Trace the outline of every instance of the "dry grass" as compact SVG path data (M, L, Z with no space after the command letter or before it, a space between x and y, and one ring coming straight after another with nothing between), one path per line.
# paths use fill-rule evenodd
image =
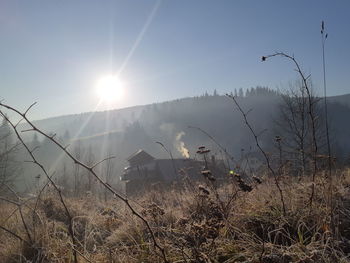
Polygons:
M287 215L284 216L274 183L269 179L265 179L263 183L256 186L252 192L246 193L232 191L238 188L234 185L223 186L214 194L213 189L206 189L209 193L198 187L194 190L176 190L160 192L152 192L138 199L135 206L150 223L156 237L165 248L167 257L170 262L260 262L264 263L291 262L308 263L315 262L350 262L348 255L350 249L350 175L345 171L339 172L334 187L334 192L336 207L334 214L336 224L335 233L331 234L326 182L321 179L317 180L313 206L308 206L311 190L311 179L283 178L281 183L286 199ZM162 262L153 245L149 233L143 224L125 208L121 202L110 200L107 204L91 198L84 199L68 199L67 204L73 217L74 234L77 240L80 262ZM54 195L46 193L39 205L38 215L34 216L30 207L34 207L34 202L28 202L28 207L23 206L23 213L33 240L30 245L22 242L11 235L1 230L0 249L0 261L5 263L16 262L73 262L72 249L68 232L68 223L62 206ZM0 224L28 241L27 235L16 206L1 201ZM229 193L236 194L230 206L224 205L230 197Z

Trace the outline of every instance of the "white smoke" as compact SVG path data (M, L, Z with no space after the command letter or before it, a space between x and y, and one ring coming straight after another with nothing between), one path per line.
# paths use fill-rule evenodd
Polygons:
M182 154L183 157L188 158L189 158L189 150L185 147L185 143L180 139L185 135L185 132L181 131L176 135L176 139L175 140L174 145L178 151Z

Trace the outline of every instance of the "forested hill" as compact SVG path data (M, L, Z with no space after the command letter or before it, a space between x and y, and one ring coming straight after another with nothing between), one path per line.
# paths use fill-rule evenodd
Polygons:
M124 154L128 154L137 148L148 147L153 148L154 141L161 141L176 150L176 137L181 133L181 138L192 152L200 144L207 144L215 148L211 140L200 131L189 127L190 126L200 128L211 135L233 154L238 154L242 148L248 148L251 143L251 137L248 133L241 116L238 112L232 100L226 96L215 93L211 95L205 94L203 96L181 99L160 103L142 106L137 106L123 109L64 116L41 120L34 122L48 133L55 133L59 136L71 139L97 140L98 137L104 137L108 134L122 137L120 140L131 148ZM249 111L248 118L257 133L265 131L261 138L268 143L268 138L275 135L276 131L274 123L280 118L279 108L282 101L280 96L277 92L261 87L248 90L244 95L242 89L235 93L241 106L244 110ZM350 111L350 94L329 98L330 106L330 120L332 131L341 136L349 130L345 122Z
M125 143L139 147L144 147L148 136L151 143L155 140L160 141L172 146L179 132L190 148L196 147L198 144L209 143L208 138L198 131L187 127L191 126L201 128L216 138L224 145L229 148L231 147L233 152L239 151L249 141L249 137L245 136L246 132L241 117L235 109L234 104L230 98L215 93L211 95L205 94L199 97L187 98L149 105L132 107L125 109L86 113L58 117L35 121L37 125L49 133L55 133L59 136L76 140L100 137L110 133L123 136L125 142L129 137L131 141ZM254 127L258 130L269 128L276 112L275 110L280 101L278 93L264 88L251 89L245 94L241 91L237 92L238 100L244 109L251 110L249 117ZM31 140L33 135L28 135L27 140Z
M223 151L217 146L217 142L238 160L243 152L256 152L255 144L249 131L244 124L242 116L231 99L224 95L219 95L215 92L211 95L205 94L199 97L185 98L167 102L108 111L65 116L35 121L37 125L49 133L56 133L59 140L66 144L70 144L69 149L85 162L91 162L102 159L108 155L115 155L114 168L114 175L119 175L126 164L125 159L131 154L139 149L143 149L155 157L162 158L169 158L168 154L157 142L162 142L175 157L186 156L194 157L198 146L203 145L212 150L212 154L223 156ZM267 150L272 150L276 147L274 139L276 135L286 134L275 124L281 121L281 107L283 101L277 92L266 88L259 87L251 90L243 95L243 92L237 92L237 101L248 114L249 121L258 135L262 146ZM329 98L329 116L331 129L332 147L340 159L345 160L349 157L350 142L347 138L350 133L350 125L348 121L350 114L348 95ZM67 167L58 164L57 157L60 153L45 140L28 133L26 140L34 146L40 146L37 155L53 170L57 167ZM320 102L320 119L322 119L322 100Z

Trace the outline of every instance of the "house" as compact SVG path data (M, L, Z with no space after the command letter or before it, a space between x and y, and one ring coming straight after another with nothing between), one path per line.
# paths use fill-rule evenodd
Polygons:
M188 158L172 159L156 159L145 151L140 149L126 159L129 164L124 170L120 177L124 190L127 195L150 188L154 185L159 183L164 184L169 184L182 178L181 172L193 178L199 177L202 164L201 162Z

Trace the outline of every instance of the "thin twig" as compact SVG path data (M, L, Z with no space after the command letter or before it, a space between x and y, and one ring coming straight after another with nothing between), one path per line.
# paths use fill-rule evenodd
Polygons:
M0 225L0 229L1 229L17 238L18 239L23 242L30 246L32 245L27 241L12 231Z
M33 102L35 103L31 104L23 114L25 117L26 115L33 106L37 104L37 102Z
M226 148L221 145L214 137L204 130L202 128L193 126L188 126L188 128L192 129L196 129L203 133L204 134L216 144L225 154L231 161L237 164L237 163L234 158L233 155L230 154L226 149Z
M271 165L270 160L266 152L264 151L259 142L258 136L256 134L254 130L248 121L246 113L243 110L239 104L234 96L227 94L225 95L230 98L231 98L237 107L244 119L244 121L254 138L256 145L265 158L266 163L269 170L273 176L275 183L275 184L278 189L282 206L284 216L285 214L286 216L286 206L285 204L283 192L279 183L278 176L274 170Z
M175 175L179 174L177 172L177 168L176 168L174 159L172 154L171 151L166 148L164 144L158 141L154 142L158 144L169 154L169 155L172 161L172 165L174 170Z
M90 167L93 169L98 165L105 161L116 158L115 156L112 156L105 158L99 161ZM67 148L65 147L64 147L65 149Z

